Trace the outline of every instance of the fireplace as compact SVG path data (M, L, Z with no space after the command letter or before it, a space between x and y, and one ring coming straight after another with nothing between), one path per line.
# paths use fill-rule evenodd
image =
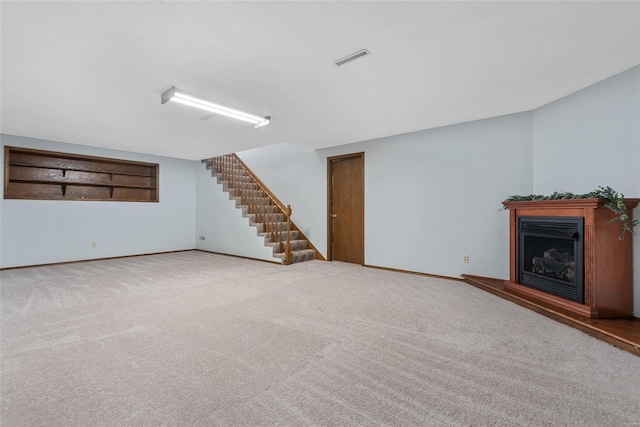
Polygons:
M504 281L504 289L515 296L556 308L589 318L622 317L631 316L633 307L633 256L632 239L629 235L623 240L619 240L620 222L611 222L615 215L605 207L608 199L584 199L546 200L509 202L504 204L509 208L510 224L509 228L510 252L509 280ZM640 199L624 199L629 219L633 220L632 211Z
M518 220L518 230L517 271L518 283L580 303L584 303L583 262L583 217L554 217L520 216Z

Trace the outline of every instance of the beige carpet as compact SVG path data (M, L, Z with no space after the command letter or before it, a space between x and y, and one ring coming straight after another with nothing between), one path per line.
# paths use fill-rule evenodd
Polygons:
M193 251L189 252L4 271L1 275L2 309L1 426L245 425L351 425L516 426L521 425L632 426L640 420L640 358L461 282L369 269L349 264L312 261L286 267Z

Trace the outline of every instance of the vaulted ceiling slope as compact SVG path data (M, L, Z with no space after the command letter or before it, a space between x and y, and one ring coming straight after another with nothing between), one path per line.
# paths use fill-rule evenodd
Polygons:
M1 132L190 159L194 159L276 143L290 143L315 149L534 109L640 63L640 2L610 2L118 2L1 2ZM160 94L171 86L223 104L273 118L271 125L257 129L248 124L172 103L161 105ZM334 61L360 49L368 49L372 54L338 68Z

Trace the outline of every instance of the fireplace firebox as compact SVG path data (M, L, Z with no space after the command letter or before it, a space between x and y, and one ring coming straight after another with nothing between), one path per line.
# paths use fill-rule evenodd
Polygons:
M582 217L555 217L533 216L519 216L518 221L518 232L517 271L518 283L582 304L584 300L583 264L584 250L584 221Z

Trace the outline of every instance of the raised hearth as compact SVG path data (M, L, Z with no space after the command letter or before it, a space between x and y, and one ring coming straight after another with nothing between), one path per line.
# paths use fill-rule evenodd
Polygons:
M504 204L510 209L510 280L505 281L505 291L516 294L532 296L553 305L589 318L620 317L631 316L633 307L633 278L632 239L629 235L623 240L619 240L620 222L609 223L615 215L604 206L607 199L582 199L508 202ZM629 217L640 199L625 199Z

